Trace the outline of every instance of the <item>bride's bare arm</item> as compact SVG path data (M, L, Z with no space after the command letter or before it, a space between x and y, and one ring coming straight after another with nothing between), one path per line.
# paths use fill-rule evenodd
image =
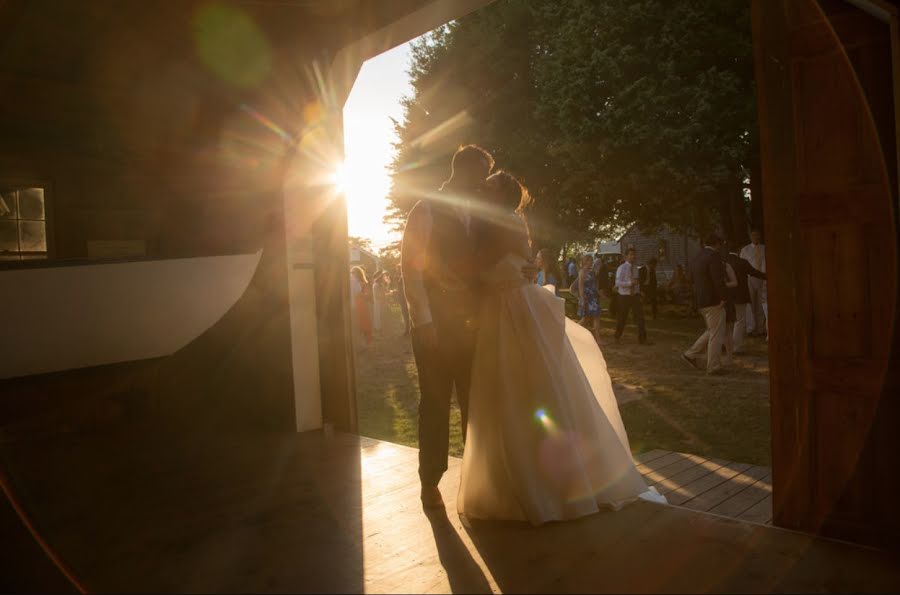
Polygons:
M507 251L512 252L530 261L533 260L533 256L526 229L520 217L514 215L510 222L510 227L508 231L507 246Z

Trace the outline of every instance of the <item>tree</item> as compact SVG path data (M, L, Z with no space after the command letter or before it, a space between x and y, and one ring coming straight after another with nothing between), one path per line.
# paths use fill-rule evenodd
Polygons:
M537 117L536 98L532 72L534 14L528 2L499 2L439 29L413 44L410 74L414 95L404 101L405 119L394 124L399 138L393 166L392 209L388 217L399 229L416 201L437 189L448 176L452 154L461 144L476 143L491 151L500 167L510 170L526 184L537 199L531 215L537 248L546 246L555 247L574 236L586 240L593 237L595 224L575 211L559 183L564 179L563 172L553 167L547 149L550 145L546 128Z
M700 234L718 224L728 236L746 237L747 220L743 194L750 162L750 147L756 132L749 3L714 0L642 0L572 1L535 3L542 42L535 68L540 97L538 109L559 130L551 149L577 183L597 199L596 215L610 216L621 222L635 221L647 230L665 224Z
M413 46L411 76L414 94L404 101L405 119L395 124L400 139L394 167L391 216L399 226L417 199L438 187L449 172L450 157L458 145L474 141L492 152L499 163L524 181L536 198L535 224L538 247L593 241L635 223L648 230L664 225L699 234L717 226L734 239L743 240L747 232L745 193L756 129L748 3L713 0L604 0L502 0L433 32Z
M361 248L370 252L372 252L371 239L354 236L350 236L348 238L350 246Z
M400 263L400 259L401 245L400 241L396 241L384 246L379 253L379 257L381 264L381 268L393 274L396 268Z

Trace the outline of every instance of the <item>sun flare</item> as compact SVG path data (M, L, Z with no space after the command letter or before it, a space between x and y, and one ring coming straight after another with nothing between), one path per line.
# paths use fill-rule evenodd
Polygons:
M339 193L346 194L348 190L349 180L349 174L346 162L342 162L335 167L330 176L330 181L331 183Z
M357 158L349 154L344 161L334 167L330 175L330 181L336 192L342 195L346 201L350 234L373 239L373 245L384 244L383 220L386 207L386 197L390 187L390 178L387 171L377 160L369 158ZM362 152L365 157L371 155L372 151Z

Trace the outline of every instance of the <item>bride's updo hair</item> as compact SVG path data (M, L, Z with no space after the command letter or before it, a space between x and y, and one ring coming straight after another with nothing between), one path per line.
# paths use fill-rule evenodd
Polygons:
M524 216L525 211L532 204L532 199L526 187L516 178L510 173L504 170L500 170L486 178L486 184L495 200L495 204L502 209L512 211Z
M488 192L491 196L491 206L503 214L514 213L518 215L524 225L527 241L531 245L531 231L528 218L528 212L533 203L533 199L527 189L515 176L504 170L499 170L486 179L485 183Z

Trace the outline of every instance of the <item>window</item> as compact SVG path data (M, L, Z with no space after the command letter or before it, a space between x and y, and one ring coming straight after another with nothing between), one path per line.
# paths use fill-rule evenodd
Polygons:
M44 259L48 257L45 193L45 188L27 185L1 185L0 190L0 260Z

